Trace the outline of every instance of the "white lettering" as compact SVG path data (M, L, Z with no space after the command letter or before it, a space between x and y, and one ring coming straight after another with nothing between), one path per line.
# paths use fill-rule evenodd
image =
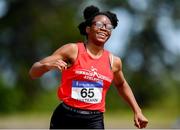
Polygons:
M111 82L111 79L107 77L96 72L91 72L87 70L88 71L84 70L79 70L75 71L75 74L84 75L85 75L84 78L87 79L91 80L98 81L101 79L101 80L105 80L109 82ZM96 75L97 78L95 78Z

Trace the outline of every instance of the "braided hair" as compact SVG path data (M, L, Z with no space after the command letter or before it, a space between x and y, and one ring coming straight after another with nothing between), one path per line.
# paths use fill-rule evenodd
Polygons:
M99 8L95 6L91 5L91 6L86 7L84 10L83 14L85 21L81 23L80 23L78 27L81 35L86 35L87 37L86 28L87 26L91 26L92 24L92 22L95 16L99 15L103 15L107 16L110 20L113 26L113 28L117 28L116 27L118 23L118 20L116 14L113 13L109 11L100 12Z

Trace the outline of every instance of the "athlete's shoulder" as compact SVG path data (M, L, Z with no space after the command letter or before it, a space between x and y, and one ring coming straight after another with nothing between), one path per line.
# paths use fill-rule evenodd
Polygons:
M75 43L69 43L65 44L58 48L54 53L54 54L58 54L63 52L64 53L71 53L76 52L78 48L77 49L77 44Z
M66 48L72 50L76 50L77 48L77 43L68 43L64 45L61 47Z
M80 48L84 47L84 43L82 42L79 42L75 43L68 43L63 46L63 47L67 48L72 51L78 51L78 48Z
M120 57L113 55L114 59L114 63L116 64L120 64L118 65L122 64L121 59Z
M120 57L116 56L115 55L111 53L111 54L113 58L112 57L113 61L113 69L114 71L118 71L122 69L122 62Z

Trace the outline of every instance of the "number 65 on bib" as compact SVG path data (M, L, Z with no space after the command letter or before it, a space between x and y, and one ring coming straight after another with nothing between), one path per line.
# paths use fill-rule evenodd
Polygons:
M91 81L81 81L76 80L72 81L72 89L71 96L72 98L83 102L97 104L95 103L100 103L102 99L102 98L103 82L101 81L95 81L97 82Z

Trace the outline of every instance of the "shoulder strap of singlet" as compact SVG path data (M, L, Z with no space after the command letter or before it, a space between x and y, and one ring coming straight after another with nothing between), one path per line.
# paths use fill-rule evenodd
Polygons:
M108 55L110 67L112 70L113 64L113 60L114 62L113 58L114 60L113 55L113 54L109 52L108 51Z
M114 57L113 59L113 54L111 53L109 53L109 56L111 68L113 67Z
M113 54L111 53L107 50L105 50L106 55L108 56L110 66L111 70L113 66Z

